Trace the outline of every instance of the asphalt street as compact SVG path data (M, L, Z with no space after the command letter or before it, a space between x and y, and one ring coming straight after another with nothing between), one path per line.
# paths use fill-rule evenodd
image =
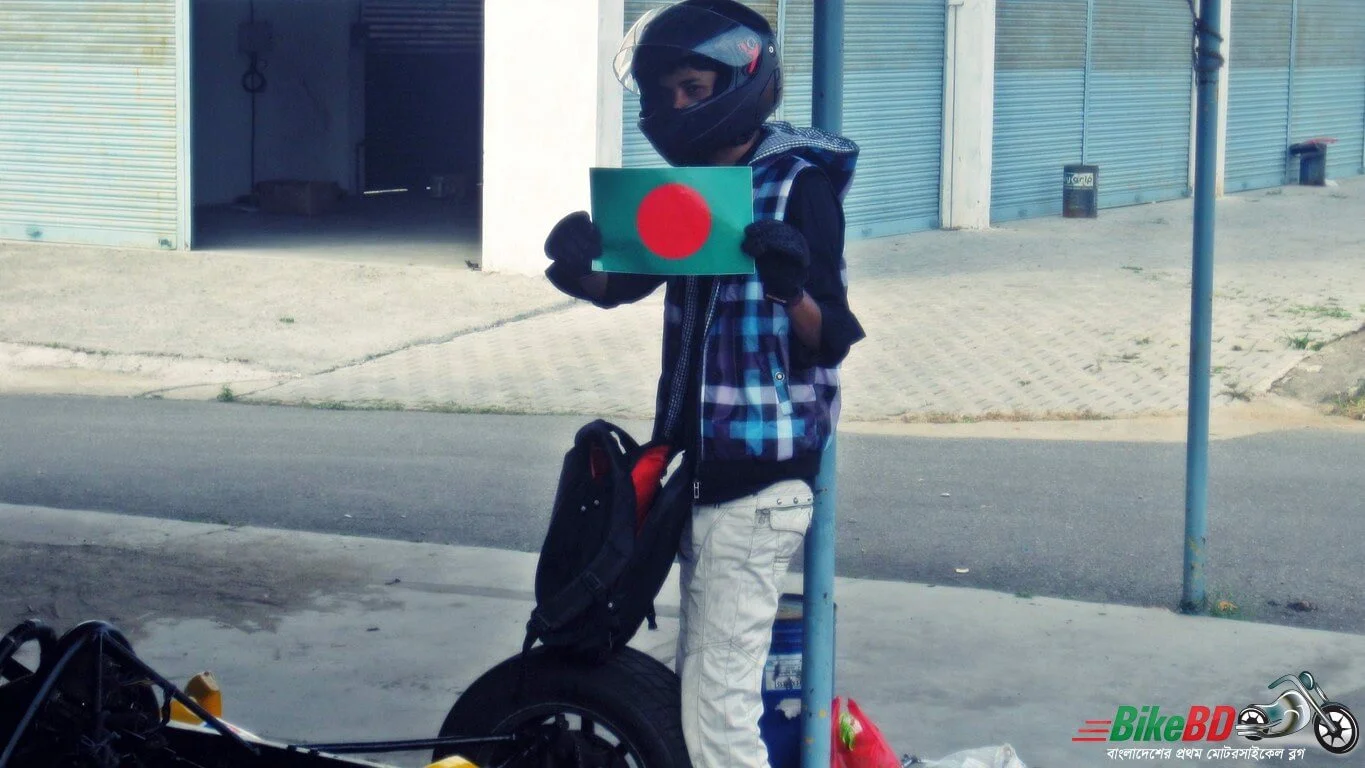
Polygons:
M560 461L583 418L325 410L149 400L11 396L0 398L0 503L112 511L146 516L535 551L544 531ZM839 575L960 586L1101 602L1174 607L1180 599L1184 503L1184 447L1175 444L945 439L844 434L839 441ZM1211 449L1209 593L1235 602L1241 619L1365 633L1365 611L1357 598L1365 536L1359 501L1365 497L1365 442L1352 435L1301 430L1215 442ZM623 425L642 437L648 425L631 422Z

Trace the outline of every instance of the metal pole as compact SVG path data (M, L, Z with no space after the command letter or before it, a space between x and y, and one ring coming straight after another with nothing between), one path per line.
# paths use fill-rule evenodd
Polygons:
M842 130L844 20L844 0L816 0L813 34L812 113L812 127L839 134Z
M831 736L830 709L833 697L835 639L834 606L836 465L836 441L832 435L822 455L816 480L813 519L805 541L803 581L804 585L803 627L802 704L803 727L802 768L828 768L830 764Z
M1186 515L1182 609L1185 613L1201 613L1208 607L1205 586L1205 558L1207 542L1207 492L1210 394L1215 202L1218 143L1218 109L1220 72L1223 65L1221 53L1221 0L1201 0L1199 14L1196 71L1198 89L1191 329L1190 378L1187 447Z
M835 653L834 602L836 480L836 440L832 434L822 454L815 486L813 521L805 541L803 583L803 685L802 700L803 734L801 762L803 768L828 768L831 763L831 733L830 710L833 698ZM835 134L842 131L844 18L844 0L816 0L813 35L812 126Z

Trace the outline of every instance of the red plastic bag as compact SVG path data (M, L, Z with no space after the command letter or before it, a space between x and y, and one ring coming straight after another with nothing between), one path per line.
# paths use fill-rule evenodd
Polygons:
M847 703L847 712L842 712L842 698L836 697L833 704L832 715L831 768L901 768L899 759L878 728L862 711L856 701L849 699Z

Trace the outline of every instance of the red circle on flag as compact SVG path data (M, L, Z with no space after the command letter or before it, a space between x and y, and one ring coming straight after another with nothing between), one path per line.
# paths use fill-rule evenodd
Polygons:
M701 249L711 234L712 220L710 208L703 196L695 189L680 183L667 183L655 188L644 197L637 210L636 225L642 242L649 251L663 258L677 260L691 256Z

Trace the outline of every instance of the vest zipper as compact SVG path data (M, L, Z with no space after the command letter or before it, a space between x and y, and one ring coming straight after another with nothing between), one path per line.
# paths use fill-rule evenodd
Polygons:
M691 337L695 323L697 297L698 292L697 279L689 276L684 278L685 288L683 315L680 339L681 345L679 365L675 366L669 397L663 432L666 440L673 441L675 429L687 383L692 346Z
M700 368L697 410L698 423L697 428L697 457L696 468L700 468L703 458L704 435L703 431L704 417L704 391L706 384L706 368L707 352L709 341L709 328L713 319L720 289L720 278L716 278L713 282L702 331L703 336L700 351ZM693 489L693 501L700 500L700 481L694 478Z

